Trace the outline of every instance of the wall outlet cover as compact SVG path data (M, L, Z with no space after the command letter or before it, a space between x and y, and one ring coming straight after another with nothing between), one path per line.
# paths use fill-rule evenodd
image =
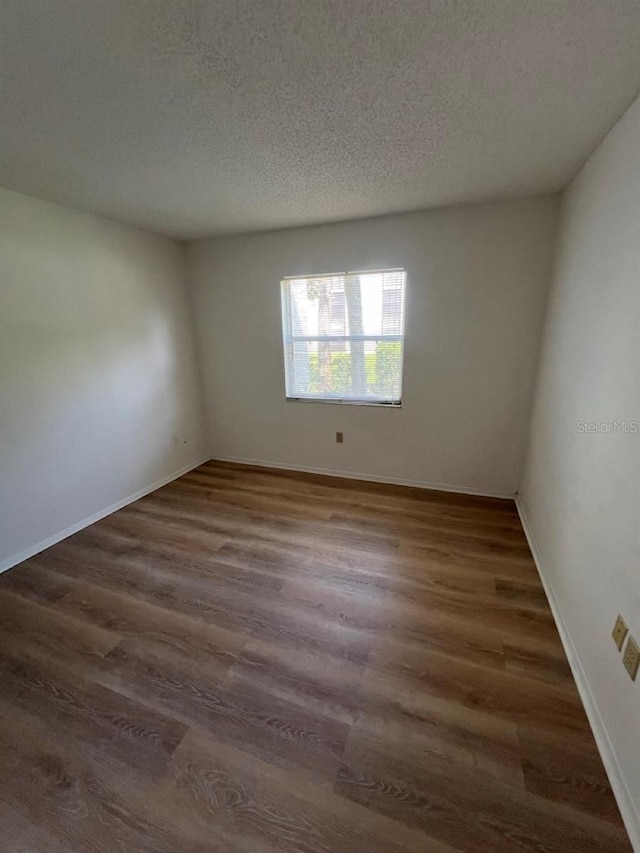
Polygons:
M618 614L612 633L613 638L619 651L621 651L625 639L629 630L622 616Z
M623 663L632 680L635 681L640 663L640 647L632 635L629 635L623 657Z

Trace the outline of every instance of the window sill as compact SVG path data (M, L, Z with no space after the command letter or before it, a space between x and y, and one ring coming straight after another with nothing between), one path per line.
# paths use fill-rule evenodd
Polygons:
M402 408L402 402L389 402L373 400L340 399L326 398L296 397L286 397L286 402L303 403L335 404L340 405L362 406L371 407L377 407L389 409L398 409Z

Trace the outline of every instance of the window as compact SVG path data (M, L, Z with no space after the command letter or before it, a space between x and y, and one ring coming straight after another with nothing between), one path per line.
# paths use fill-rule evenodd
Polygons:
M399 405L401 401L404 331L405 272L400 269L284 278L281 283L284 357L287 399Z

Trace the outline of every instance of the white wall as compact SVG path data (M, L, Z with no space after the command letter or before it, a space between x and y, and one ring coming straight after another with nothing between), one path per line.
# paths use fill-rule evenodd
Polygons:
M558 254L542 349L533 420L520 503L537 552L539 565L556 607L583 691L627 820L635 823L636 845L640 851L640 680L631 683L610 635L617 613L622 611L636 639L640 640L640 433L581 432L580 422L640 421L640 103L638 99L593 155L564 196Z
M0 569L6 568L71 527L186 467L201 461L206 451L198 374L195 366L182 245L95 217L0 189Z
M502 495L512 494L519 482L529 415L529 404L550 272L556 209L556 200L550 197L522 201L472 206L246 236L214 239L190 245L188 252L209 422L211 456L346 473ZM280 309L280 278L285 275L406 266L408 286L403 407L394 409L285 401ZM344 445L334 443L337 429L345 432Z

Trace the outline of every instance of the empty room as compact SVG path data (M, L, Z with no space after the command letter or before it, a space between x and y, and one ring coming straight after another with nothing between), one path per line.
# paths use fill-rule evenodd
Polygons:
M640 853L640 1L632 0L0 0L0 853Z

